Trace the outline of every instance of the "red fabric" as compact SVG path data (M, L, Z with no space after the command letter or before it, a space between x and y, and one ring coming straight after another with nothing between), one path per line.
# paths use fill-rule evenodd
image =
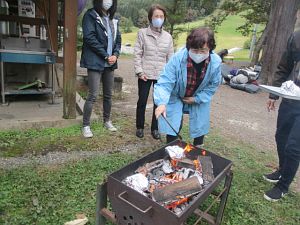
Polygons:
M185 97L192 97L199 86L202 82L205 76L209 62L210 62L210 57L207 58L204 62L200 70L197 70L194 65L192 60L189 56L188 58L187 69L187 85L186 90Z

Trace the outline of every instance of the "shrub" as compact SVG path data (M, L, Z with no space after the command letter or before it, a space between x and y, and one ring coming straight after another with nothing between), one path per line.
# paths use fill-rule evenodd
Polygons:
M122 33L128 33L132 32L133 23L131 19L131 18L121 17L120 26Z
M243 48L246 49L250 49L251 45L251 39L247 39L244 43Z

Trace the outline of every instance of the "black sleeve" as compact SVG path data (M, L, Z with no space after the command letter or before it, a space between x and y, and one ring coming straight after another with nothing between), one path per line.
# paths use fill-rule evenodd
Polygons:
M277 69L274 75L273 81L272 84L273 86L280 87L282 83L283 83L288 80L288 78L293 69L294 65L294 63L292 51L292 46L294 46L294 35L293 35L289 38L288 42L287 47L281 58L281 59L277 67ZM271 94L270 93L270 98L273 99L278 99L279 97L275 95Z

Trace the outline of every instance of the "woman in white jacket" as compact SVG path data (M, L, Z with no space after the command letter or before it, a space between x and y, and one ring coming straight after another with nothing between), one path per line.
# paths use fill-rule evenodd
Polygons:
M138 94L139 98L137 103L136 116L136 136L140 138L144 137L144 133L145 111L151 86L156 83L160 73L167 62L174 53L172 36L162 28L164 22L166 18L166 10L162 6L155 4L157 5L152 5L148 12L148 17L150 24L148 28L144 28L139 30L134 50L134 54L135 56L134 61L135 73L138 78ZM160 135L158 131L158 126L154 111L155 112L156 107L154 104L151 127L151 133L154 139L159 139Z

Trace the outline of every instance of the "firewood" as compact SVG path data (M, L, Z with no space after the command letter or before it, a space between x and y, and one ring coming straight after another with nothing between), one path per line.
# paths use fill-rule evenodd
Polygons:
M182 158L184 159L178 159L177 162L176 166L181 167L193 169L195 170L195 165L193 161L193 160L186 158Z
M147 163L144 165L138 168L135 172L138 173L143 173L141 174L147 175L151 170L161 167L163 164L163 159L160 159L149 163Z
M212 182L214 180L213 165L212 160L210 156L199 156L199 160L201 164L202 168L202 176L204 181L207 182Z
M152 198L156 201L160 203L168 203L172 202L177 201L181 198L183 198L191 196L198 193L202 190L202 187L197 177L192 177L185 180L169 185L166 186L162 188L154 190L152 194Z

